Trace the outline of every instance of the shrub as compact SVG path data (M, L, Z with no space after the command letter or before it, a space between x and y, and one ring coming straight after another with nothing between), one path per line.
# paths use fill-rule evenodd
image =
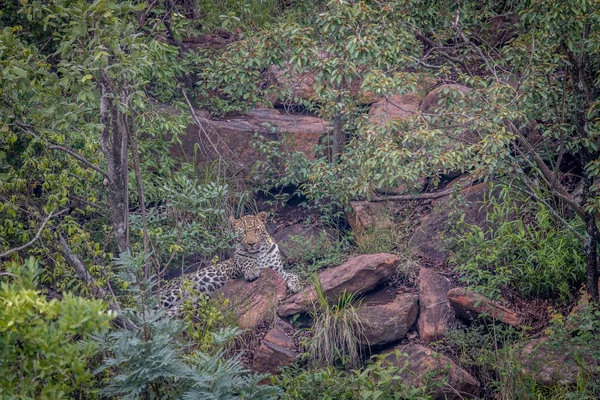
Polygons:
M571 231L555 221L550 211L543 204L524 201L520 204L508 187L503 187L498 198L492 197L482 206L488 210L487 217L491 227L488 233L480 227L463 223L458 225L462 233L452 240L456 246L453 261L462 275L461 279L475 290L492 297L497 297L503 287L512 286L528 297L557 297L559 301L564 303L570 299L576 287L585 279L585 261L580 242Z
M106 307L102 301L84 299L65 292L61 301L55 299L49 300L36 289L39 272L38 265L34 258L30 258L23 265L13 262L5 274L11 277L0 284L0 385L2 398L21 398L56 399L69 398L72 393L88 384L92 375L88 368L88 361L97 351L97 347L92 340L92 335L107 327L113 316L105 311Z
M371 400L426 400L431 398L426 387L418 388L413 388L404 384L400 375L407 367L399 368L385 361L385 356L375 356L362 371L356 370L349 372L340 371L332 367L308 371L293 367L284 370L280 376L272 378L272 382L284 390L283 400L324 399L354 400L358 399Z
M309 247L306 243L307 239L304 235L295 235L290 237L290 248L287 257L294 260L293 272L306 279L323 269L334 265L338 265L342 262L349 251L350 247L348 240L344 238L340 241L335 240L325 231L321 231L319 235L318 239L311 240Z

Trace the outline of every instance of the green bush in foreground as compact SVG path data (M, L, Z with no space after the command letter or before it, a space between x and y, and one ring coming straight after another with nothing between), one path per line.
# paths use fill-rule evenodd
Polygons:
M105 311L107 307L99 300L88 300L66 293L61 301L55 299L49 300L36 289L39 271L36 259L30 258L23 266L13 262L0 286L0 398L33 399L57 399L68 398L71 393L85 385L93 377L88 367L88 361L97 351L97 347L91 339L92 335L107 327L113 316Z

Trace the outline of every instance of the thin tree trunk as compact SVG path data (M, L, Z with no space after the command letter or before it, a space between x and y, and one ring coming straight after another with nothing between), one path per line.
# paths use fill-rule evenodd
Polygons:
M343 119L340 112L336 112L333 121L333 129L332 152L332 164L335 164L338 160L343 151L345 144L345 135L343 130L344 124Z

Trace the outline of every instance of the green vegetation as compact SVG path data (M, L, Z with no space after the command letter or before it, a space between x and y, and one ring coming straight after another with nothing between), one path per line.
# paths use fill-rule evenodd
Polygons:
M355 371L364 362L363 328L357 314L358 300L349 292L328 300L319 283L305 349L311 369L286 371L270 385L257 384L266 377L246 370L241 355L233 356L231 340L240 333L218 298L202 297L184 306L182 320L172 320L156 307L155 291L161 280L188 271L192 260L204 262L226 258L232 242L227 219L271 206L278 210L300 200L320 224L340 230L339 241L323 233L311 247L301 235L293 239L293 271L306 278L357 253L389 252L401 255L398 278L413 287L422 261L411 255L408 240L418 213L440 194L431 193L460 173L475 182L493 182L493 193L482 206L490 229L465 223L460 214L448 241L453 250L450 266L468 287L500 300L505 293L532 301L542 299L567 314L582 283L593 305L568 318L557 313L544 331L551 345L577 362L583 372L577 384L543 387L521 374L515 350L528 333L475 324L448 335L442 347L480 380L487 399L495 391L502 398L598 398L600 394L592 360L600 360L596 337L600 329L598 312L600 167L600 3L592 0L517 0L508 2L465 0L337 0L309 2L294 0L167 0L163 2L139 0L24 0L3 2L0 11L0 379L0 398L129 398L134 399L265 398L427 399L427 389L410 389L397 379L399 370L378 359ZM245 151L260 158L254 165L240 165L218 151L233 144L208 128L205 111L226 125L234 114L273 105L284 111L319 117L329 130L311 151L274 126L261 127ZM360 232L346 232L351 200L397 201L401 210L386 223ZM368 115L372 103L385 98L406 117L378 122ZM426 111L418 104L431 87L447 84L464 85L468 90L443 90ZM398 96L419 98L416 104L397 103ZM300 95L294 86L297 80L309 89ZM415 193L426 184L428 193ZM274 82L274 69L282 75Z
M280 376L273 378L272 383L285 389L282 399L289 400L314 399L343 399L352 400L356 399L365 400L387 399L404 400L426 400L431 398L427 393L429 389L424 387L417 389L409 387L403 383L400 375L406 368L399 368L386 361L384 356L375 356L370 360L368 365L361 371L356 370L348 372L337 370L332 367L316 370L302 370L292 367L284 370Z
M34 258L30 258L22 265L13 262L2 275L9 277L0 285L0 385L2 396L8 398L67 399L79 390L93 390L92 373L88 364L99 349L92 339L93 335L107 329L113 317L100 300L90 300L65 293L61 300L54 299L48 300L38 289L39 267Z
M454 261L463 281L476 290L488 296L498 297L503 288L511 287L518 290L527 297L552 297L564 302L569 301L585 278L585 260L583 256L582 245L572 231L557 223L545 205L536 203L526 204L523 197L511 192L510 187L504 187L498 197L491 197L481 206L488 210L487 221L491 227L487 233L479 226L464 224L457 239ZM581 231L580 223L573 221L570 225Z

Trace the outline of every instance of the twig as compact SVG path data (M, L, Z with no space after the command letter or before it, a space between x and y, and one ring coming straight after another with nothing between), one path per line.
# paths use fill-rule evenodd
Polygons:
M37 241L41 235L44 228L49 221L53 216L58 216L68 211L68 209L64 209L58 213L54 214L54 211L51 211L42 223L33 239L23 245L16 248L11 249L1 254L0 255L0 259L8 256L15 252L23 250L27 248Z

